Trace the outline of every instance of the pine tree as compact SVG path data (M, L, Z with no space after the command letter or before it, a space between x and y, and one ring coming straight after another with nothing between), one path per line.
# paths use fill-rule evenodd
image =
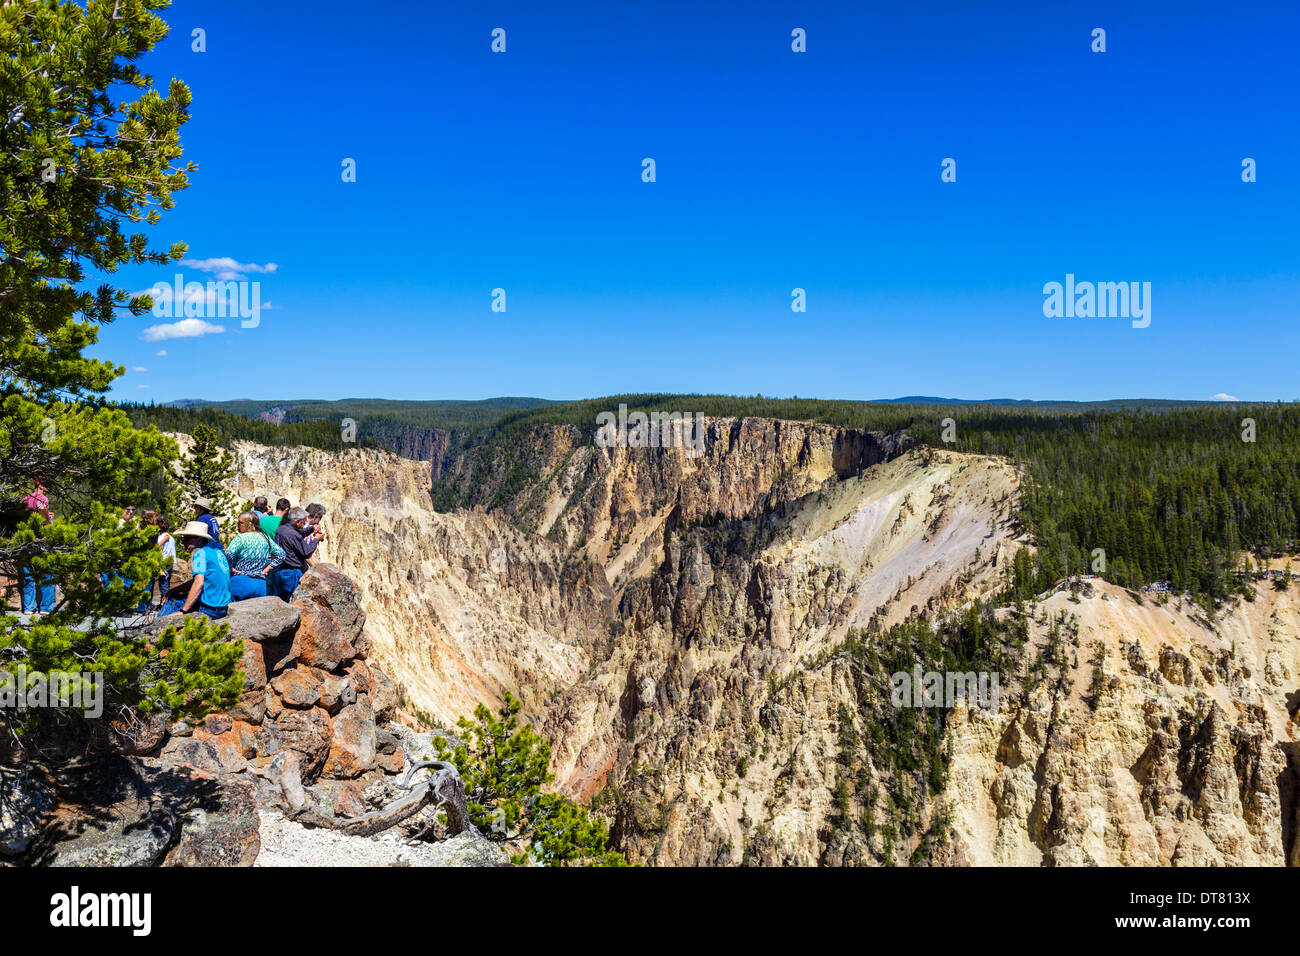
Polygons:
M181 126L188 118L189 90L173 79L164 98L134 63L166 35L167 25L154 13L165 0L0 3L0 577L11 595L24 573L57 589L55 610L35 620L0 610L0 668L47 674L103 674L105 719L165 708L189 716L233 702L243 681L236 667L242 650L211 622L192 619L147 643L113 621L116 612L143 597L145 583L164 568L153 530L118 521L125 506L148 503L147 485L165 480L179 452L174 442L153 429L137 430L124 413L98 399L124 369L83 354L121 311L137 317L150 309L151 300L108 285L86 288L86 274L110 275L126 264L165 265L185 255L183 243L164 251L149 249L147 235L124 231L141 220L156 223L194 166L179 167ZM0 755L30 755L32 744L74 747L94 739L85 709L66 704L23 711L0 709ZM49 490L53 521L28 510L21 501L39 479Z
M207 424L198 424L192 431L193 445L181 462L181 471L178 483L181 491L179 505L182 514L177 516L179 520L189 520L192 516L191 505L199 497L207 498L211 503L211 511L218 521L224 537L233 533L238 502L228 490L232 485L236 472L230 453L219 444L217 433Z
M473 723L462 716L457 722L467 743L452 747L442 738L435 738L436 758L456 765L464 782L471 821L492 841L523 844L525 849L513 861L555 865L577 861L592 865L627 866L622 855L607 848L608 832L604 822L561 794L542 792L542 786L554 778L548 771L551 753L550 745L517 716L523 704L507 691L502 708L495 714L482 704L475 709Z

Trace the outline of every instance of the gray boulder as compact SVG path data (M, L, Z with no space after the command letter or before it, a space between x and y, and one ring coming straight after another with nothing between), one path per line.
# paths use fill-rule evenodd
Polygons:
M64 795L65 811L41 832L33 846L33 861L39 865L59 867L148 867L159 863L176 830L176 816L154 799L150 785L135 764L126 758L117 757L81 769L73 789Z
M53 810L56 802L53 788L46 782L30 772L25 774L8 770L0 770L0 856L16 856L26 853L39 830L41 821Z
M472 867L499 867L511 865L508 857L500 847L486 839L478 830L471 828L444 841L422 845L418 865L427 866Z
M231 603L224 621L229 624L232 635L260 643L289 637L300 621L301 615L300 610L276 597L267 596Z

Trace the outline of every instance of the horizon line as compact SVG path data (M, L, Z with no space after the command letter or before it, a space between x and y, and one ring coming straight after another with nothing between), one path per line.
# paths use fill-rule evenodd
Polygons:
M431 404L446 403L481 404L499 401L533 401L554 404L564 404L628 396L647 396L755 399L780 401L850 402L860 404L1012 404L1018 403L1091 405L1123 402L1132 403L1172 403L1218 405L1263 404L1298 404L1300 398L1179 398L1148 396L1083 399L1045 398L964 398L951 396L908 395L889 398L854 398L795 395L784 396L753 393L639 391L571 398L549 398L541 396L501 395L478 398L397 398L349 396L337 398L307 398L289 399L249 397L221 398L180 397L163 400L152 398L147 401L135 399L119 399L114 403L125 405L174 405L181 403L221 404L243 402L290 406L314 403L331 404L346 402L378 402Z

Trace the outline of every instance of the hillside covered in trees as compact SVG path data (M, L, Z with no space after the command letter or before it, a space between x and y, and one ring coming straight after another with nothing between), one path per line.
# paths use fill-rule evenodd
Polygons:
M234 440L249 440L272 446L305 445L335 452L349 446L376 448L419 459L428 457L430 432L478 431L513 412L548 405L545 400L525 398L498 398L476 401L405 402L370 399L329 401L311 400L262 401L240 400L221 402L184 401L163 405L130 403L121 405L137 427L156 426L160 431L189 432L199 423L212 427L225 445ZM349 439L342 424L349 420L355 424Z

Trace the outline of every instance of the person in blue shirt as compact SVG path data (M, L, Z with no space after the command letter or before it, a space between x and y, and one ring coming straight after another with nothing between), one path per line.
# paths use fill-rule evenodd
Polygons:
M211 501L204 497L198 497L193 503L195 515L195 521L204 524L208 531L211 540L217 547L221 548L218 523L215 517L211 512Z
M192 520L174 535L191 555L191 569L193 576L189 591L183 599L173 599L166 602L160 611L160 615L197 612L213 618L223 618L231 601L229 564L220 544L209 535L205 523Z

